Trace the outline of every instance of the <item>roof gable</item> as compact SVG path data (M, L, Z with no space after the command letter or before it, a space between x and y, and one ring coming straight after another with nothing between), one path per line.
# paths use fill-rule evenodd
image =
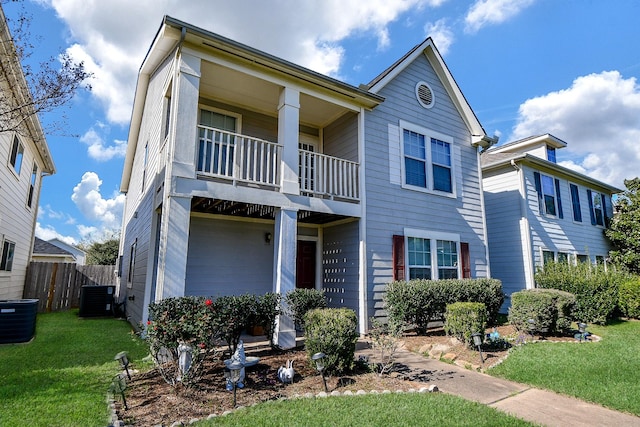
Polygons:
M364 86L371 92L377 93L400 74L421 55L424 55L429 62L473 137L472 142L476 145L487 148L496 143L497 139L488 136L474 113L433 42L429 36L425 41L411 49L397 61L372 80L369 84Z

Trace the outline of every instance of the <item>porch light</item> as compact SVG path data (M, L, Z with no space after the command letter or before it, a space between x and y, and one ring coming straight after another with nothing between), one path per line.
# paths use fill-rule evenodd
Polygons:
M481 362L484 363L484 362L481 345L482 345L482 334L481 334L477 332L471 335L472 338L475 346L477 347L480 354Z
M236 401L237 403L236 397L237 383L240 381L241 371L244 365L238 361L235 361L227 365L228 371L229 372L225 372L225 377L229 379L233 386L233 406L236 407Z
M264 236L266 245L267 244L270 244L272 239L272 233L270 232L266 232Z
M119 362L121 366L126 372L128 379L131 380L131 377L128 368L129 365L128 354L126 351L124 351L117 354L114 359L115 360L119 361Z
M325 390L328 394L328 389L326 381L324 374L325 364L324 365L324 360L326 356L324 353L320 352L313 354L312 359L316 364L316 368L322 377Z

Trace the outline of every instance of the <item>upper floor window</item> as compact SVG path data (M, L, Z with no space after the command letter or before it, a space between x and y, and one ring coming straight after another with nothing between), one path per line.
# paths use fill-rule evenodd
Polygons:
M171 117L171 97L172 96L168 95L164 97L164 112L163 135L163 139L166 139L168 137L170 129Z
M32 172L30 184L27 201L27 205L28 207L32 207L33 198L37 181L38 168L36 163L34 161L33 169L32 167Z
M574 184L570 184L570 190L572 203L573 213L573 219L577 222L581 222L582 220L580 201L579 194L579 190L578 186Z
M201 108L199 122L199 141L197 170L200 171L223 175L232 175L234 149L235 143L235 137L233 134L239 131L239 127L240 115L234 115Z
M563 218L562 206L561 201L559 180L547 175L542 174L538 172L534 172L534 176L536 191L538 195L540 213L561 218Z
M589 196L591 216L591 221L593 225L597 225L604 226L604 215L605 211L604 204L604 195L600 193L594 191L588 190Z
M404 160L404 185L411 187L447 193L453 193L454 183L453 178L452 143L451 139L423 128L406 123L401 123L402 129L402 145Z
M551 162L556 163L556 149L553 147L547 145L546 148L547 160Z
M12 266L14 255L15 247L15 243L7 240L4 240L2 247L2 251L0 255L0 271L12 271Z
M9 162L14 169L17 174L20 174L22 160L24 153L24 147L17 136L18 135L14 135L10 157Z

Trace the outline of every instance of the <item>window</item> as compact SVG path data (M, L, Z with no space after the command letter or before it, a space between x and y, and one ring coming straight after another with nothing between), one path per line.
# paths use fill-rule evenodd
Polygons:
M557 262L560 263L569 263L569 254L565 252L558 252L557 257Z
M543 265L554 262L555 260L555 255L553 251L543 250L542 253Z
M171 117L171 95L166 95L164 101L164 118L163 135L164 140L168 137L170 129Z
M199 123L201 125L199 129L199 145L197 170L199 171L228 176L232 176L233 172L233 160L235 141L235 137L234 133L238 131L239 116L237 117L210 110L201 109Z
M605 257L600 255L596 255L595 258L596 264L603 265L605 264Z
M18 135L14 135L13 143L10 155L10 163L18 175L20 174L22 160L24 153L24 147L17 136Z
M135 267L136 249L137 245L137 238L131 246L130 251L129 268L127 282L127 288L131 288L133 284L134 273Z
M547 160L551 162L556 163L556 149L547 145L546 148Z
M27 205L28 207L32 207L33 198L35 190L35 188L37 180L38 168L36 163L34 162L30 184L27 201Z
M431 279L431 244L429 239L427 239L408 237L408 246L409 274L409 279Z
M599 193L594 191L588 190L589 196L591 216L591 221L593 225L597 225L604 226L604 216L603 195Z
M452 151L452 142L451 138L405 122L401 122L402 132L402 145L404 160L404 185L416 189L422 189L453 194L454 190Z
M580 208L579 190L576 184L570 184L570 190L572 203L573 213L573 220L577 222L582 222L581 207Z
M143 172L141 186L141 193L145 193L144 192L146 181L147 170L148 158L148 141L145 145L144 149L143 164Z
M534 176L535 186L538 197L540 213L550 216L556 216L562 219L563 217L562 207L560 195L560 184L558 179L555 179L550 176L542 174L538 172L534 172Z
M458 244L462 248L468 248L468 245L459 242L459 235L451 233L443 233L420 230L406 229L406 243L407 276L404 275L404 262L405 256L403 246L405 242L405 236L394 236L393 256L394 260L394 278L398 280L415 279L425 279L432 280L456 278L460 277L459 249Z
M578 254L577 257L577 262L580 263L584 263L589 262L589 257L588 255L584 255Z
M12 271L12 266L14 255L15 247L15 243L7 240L4 240L2 248L2 251L0 259L0 271Z

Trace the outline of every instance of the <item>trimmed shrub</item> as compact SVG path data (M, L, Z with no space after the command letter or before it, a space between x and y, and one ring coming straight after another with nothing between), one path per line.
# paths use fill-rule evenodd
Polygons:
M453 336L466 343L467 346L472 346L473 342L472 337L472 333L480 333L484 339L484 333L487 324L486 307L484 303L470 302L456 302L446 306L444 330L449 335Z
M280 308L281 294L270 292L256 298L255 317L253 323L256 326L261 326L264 330L266 336L271 346L273 346L273 338L277 317L281 312Z
M553 289L530 289L516 292L511 295L511 306L509 310L509 322L518 330L533 333L545 334L551 332L565 332L570 329L573 318L571 314L576 303L575 296L569 293Z
M618 303L620 311L625 317L640 319L640 277L637 276L632 279L625 281L620 285L618 297Z
M357 329L357 316L353 310L344 308L323 308L310 310L305 316L304 320L305 330L305 347L310 363L312 355L318 352L326 353L325 365L327 374L337 374L353 369L356 343L359 336Z
M327 304L323 290L297 288L289 292L285 295L286 311L292 318L299 329L304 330L304 318L306 313L313 309L326 308Z
M217 336L222 339L227 343L230 354L234 353L239 343L241 334L251 326L255 319L257 302L255 296L250 294L246 294L238 296L222 296L215 299L209 306L213 315L211 318L213 329L217 331Z
M576 305L573 315L576 320L589 323L605 324L608 319L613 318L618 302L618 287L629 278L628 274L610 267L606 272L603 265L593 265L589 263L579 263L575 266L567 263L547 263L543 269L539 269L535 276L535 281L538 288L557 289L571 293L576 296Z
M501 281L494 279L479 278L481 279L450 279L433 281L429 280L417 280L392 282L387 285L384 299L390 324L395 326L410 325L415 326L417 334L424 334L427 329L428 322L443 319L447 305L457 302L478 302L486 305L488 325L496 325L500 307L504 303Z

